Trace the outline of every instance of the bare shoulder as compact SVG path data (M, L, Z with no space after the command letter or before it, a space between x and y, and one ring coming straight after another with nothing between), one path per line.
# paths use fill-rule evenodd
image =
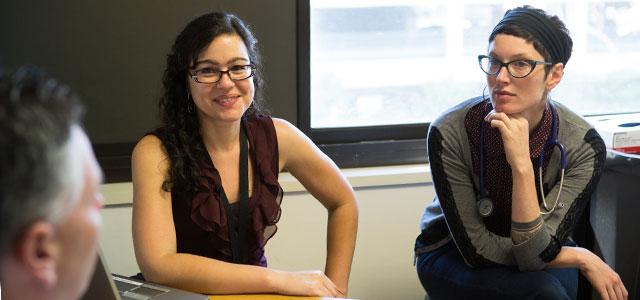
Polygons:
M154 135L147 135L138 141L139 142L135 145L134 152L139 151L143 151L158 150L163 148L161 140L156 136Z
M166 152L163 145L161 140L157 136L153 135L146 135L136 144L133 150L132 158L135 159L152 156L157 158L162 157L166 157Z
M297 128L292 124L288 121L284 119L278 118L272 118L276 132L283 131L288 131L297 130Z
M145 135L135 146L133 150L132 159L133 176L136 177L136 173L141 172L148 175L152 172L161 174L165 173L168 167L168 157L161 140L156 135Z
M288 121L283 119L277 118L272 118L278 139L279 141L286 142L292 139L296 139L303 138L306 136L300 130Z
M309 138L301 131L289 122L283 119L273 118L273 121L278 141L280 170L287 169L291 171L296 165L301 164L320 155L319 153L321 153Z

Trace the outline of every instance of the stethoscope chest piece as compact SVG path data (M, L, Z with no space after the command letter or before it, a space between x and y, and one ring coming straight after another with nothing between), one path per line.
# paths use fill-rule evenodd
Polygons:
M488 217L492 214L493 210L493 205L492 201L488 197L484 197L477 202L478 207L478 211L481 216L485 218Z

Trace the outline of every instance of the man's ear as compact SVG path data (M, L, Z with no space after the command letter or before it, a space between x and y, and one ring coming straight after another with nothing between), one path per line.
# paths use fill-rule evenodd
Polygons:
M547 76L546 85L546 91L549 92L559 84L563 76L564 72L564 67L563 63L558 63L554 65L553 65Z
M56 234L54 225L48 222L43 221L39 221L30 225L23 231L15 250L17 263L23 266L26 272L31 275L34 280L38 282L46 289L51 289L57 284L57 267L59 259L59 246L57 243L55 235Z

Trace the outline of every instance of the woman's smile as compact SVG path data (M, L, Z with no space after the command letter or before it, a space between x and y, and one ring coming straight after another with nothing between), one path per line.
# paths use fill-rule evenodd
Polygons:
M241 100L241 95L235 94L225 94L214 98L214 102L224 107L230 107L234 105L237 101Z

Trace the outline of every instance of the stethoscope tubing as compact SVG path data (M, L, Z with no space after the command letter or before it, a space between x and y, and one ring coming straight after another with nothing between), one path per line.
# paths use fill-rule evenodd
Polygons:
M539 186L542 199L543 205L545 211L541 211L541 214L548 214L554 211L558 203L561 192L563 187L565 171L567 164L567 155L566 150L563 144L558 141L558 126L557 113L555 108L550 102L549 104L552 115L552 121L551 132L540 155L538 156L537 160L539 180ZM558 148L560 153L560 162L561 170L560 187L553 206L549 208L546 202L542 182L542 178L544 159L544 151L549 147ZM480 201L492 201L486 196L485 183L485 163L484 132L484 124L480 124L480 140L479 183L480 187L479 194ZM485 217L489 216L491 212L480 213Z

